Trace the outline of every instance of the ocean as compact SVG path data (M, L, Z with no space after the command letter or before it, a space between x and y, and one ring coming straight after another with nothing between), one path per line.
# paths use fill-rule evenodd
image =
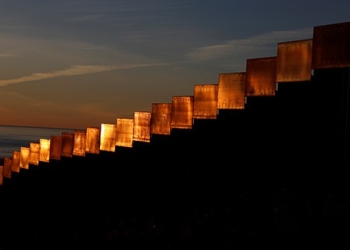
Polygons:
M5 157L12 157L12 153L14 150L19 151L21 147L29 147L31 142L38 142L42 139L50 139L51 135L56 135L60 136L64 132L74 132L74 129L50 128L33 127L17 126L10 126L0 125L0 159L3 159Z

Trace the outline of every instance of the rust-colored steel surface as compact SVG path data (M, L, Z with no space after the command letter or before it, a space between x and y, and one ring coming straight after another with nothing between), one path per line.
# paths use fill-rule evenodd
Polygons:
M151 112L144 112L136 111L138 112L134 112L134 117L133 136L133 140L136 141L146 142L150 142L151 128Z
M186 129L192 129L193 123L193 108L194 100L193 96L174 96L172 99L172 111L171 128Z
M4 177L3 176L4 166L0 166L0 186L3 185L3 181Z
M50 141L50 159L57 160L61 160L61 154L62 138L61 136L53 135L52 134Z
M27 169L29 169L29 158L30 148L28 147L21 147L20 150L20 168Z
M94 127L87 127L86 136L86 142L85 149L86 153L95 154L99 154L100 152L100 128Z
M292 41L288 42L278 43L277 48L277 54L276 77L276 82L280 83L283 82L288 82L309 81L311 80L312 46L312 39L308 39L306 40Z
M16 150L15 149L12 153L12 171L18 173L20 172L20 152Z
M171 133L171 120L172 104L170 103L154 103L152 104L151 125L151 134L168 135L172 134Z
M247 59L246 70L246 79L245 96L275 96L276 88L276 67L277 57L264 57L266 58L261 58Z
M29 149L30 147L30 149L28 161L29 161L29 164L35 165L39 165L39 159L40 147L40 143L36 143L32 142L31 141Z
M9 157L4 157L4 164L3 175L5 178L9 178L9 180L12 176L12 159Z
M220 73L218 77L218 98L217 109L245 109L245 96L246 72L235 72L233 73Z
M50 139L40 139L40 146L39 157L39 161L44 162L49 162L50 158Z
M116 124L110 124L102 123L101 126L100 146L100 148L101 151L115 152L116 136Z
M313 38L312 61L312 69L338 68L349 67L350 65L350 22L345 22L343 23L331 24L329 25L315 26L313 30Z
M77 130L75 131L74 132L74 142L73 155L76 156L85 156L86 152L85 153L86 141L86 131L83 131Z
M218 91L218 84L207 84L203 85L195 85L194 88L194 99L193 114L193 118L198 119L216 119L217 117L217 113Z
M129 118L117 118L116 125L117 125L116 138L116 146L126 147L130 147L130 149L133 145L133 128L134 120Z
M73 156L74 140L74 133L64 132L62 132L61 137L62 137L61 148L61 155L62 157L66 157L70 158Z

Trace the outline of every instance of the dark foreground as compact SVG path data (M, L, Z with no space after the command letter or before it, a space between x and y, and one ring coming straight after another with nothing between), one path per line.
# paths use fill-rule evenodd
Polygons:
M1 191L1 200L0 249L46 249L76 247L80 249L91 247L98 249L304 249L349 249L349 190L341 177L334 173L327 176L310 170L318 167L309 167L310 171L296 166L286 166L286 170L268 170L269 165L243 165L226 162L207 162L203 159L190 162L180 157L154 157L152 161L140 153L137 159L125 157L116 161L116 157L107 154L103 157L91 155L84 158L64 159L60 161L31 167L13 175L11 180L6 179Z

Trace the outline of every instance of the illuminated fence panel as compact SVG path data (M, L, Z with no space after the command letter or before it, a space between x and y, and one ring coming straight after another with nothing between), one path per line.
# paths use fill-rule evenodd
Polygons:
M171 120L172 104L170 103L154 103L152 104L151 125L151 134L168 135L170 135L171 131Z
M134 117L133 136L133 140L136 141L146 142L150 142L150 137L151 131L150 133L151 121L151 112L134 112Z
M1 166L0 164L0 186L3 185L3 181L4 177L3 176L4 166Z
M174 96L172 99L172 111L171 128L188 129L192 129L193 123L193 105L194 103L193 96Z
M20 150L20 168L27 169L29 169L29 160L30 148L28 147L21 147Z
M277 48L277 54L276 77L276 82L289 82L306 81L310 81L311 79L312 42L312 38L307 40L294 41L288 42L278 43Z
M277 57L264 57L266 58L261 58L247 59L246 70L246 81L245 96L275 96L276 86L276 67Z
M4 164L3 173L3 177L8 178L10 179L12 174L12 159L9 157L4 157Z
M219 74L218 81L218 98L217 109L245 109L245 96L246 72L236 72L234 73L223 73Z
M66 157L70 158L73 156L74 140L74 133L64 132L62 132L61 137L62 138L61 145L61 155L62 157Z
M133 126L134 122L133 119L123 118L117 118L116 124L117 128L116 135L116 146L127 147L132 147L133 145Z
M315 26L313 30L313 40L312 63L312 68L315 69L333 68L350 67L350 22L345 22L343 23L331 24L329 25Z
M85 156L86 138L86 131L74 131L74 142L73 155L76 156Z
M99 154L100 150L100 128L89 127L87 128L86 137L86 142L85 149L86 153L97 154Z
M193 118L200 119L215 119L217 118L217 114L218 92L218 84L207 84L205 85L195 85L194 88L194 95Z
M36 143L32 142L31 141L29 149L30 147L30 149L28 161L29 161L29 164L35 165L39 165L39 159L40 147L40 143Z
M61 148L62 140L61 136L58 136L52 135L50 141L50 159L56 160L60 160L61 158Z
M12 153L12 171L18 173L20 172L20 152L15 150Z
M48 139L40 139L40 148L39 157L39 161L44 162L49 162L50 158L50 140Z
M116 136L116 125L114 124L101 124L100 146L100 150L103 151L115 152Z

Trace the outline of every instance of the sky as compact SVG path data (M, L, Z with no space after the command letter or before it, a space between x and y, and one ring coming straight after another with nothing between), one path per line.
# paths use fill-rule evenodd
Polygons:
M313 28L317 26L350 21L350 0L302 0L272 0L268 1L256 0L235 1L230 0L47 0L0 0L0 125L8 125L83 129L87 127L98 127L103 123L115 124L117 118L133 118L135 111L151 111L152 103L171 103L173 96L186 96L193 95L195 85L218 83L218 74L223 73L246 72L246 59L277 56L277 43L312 38Z

